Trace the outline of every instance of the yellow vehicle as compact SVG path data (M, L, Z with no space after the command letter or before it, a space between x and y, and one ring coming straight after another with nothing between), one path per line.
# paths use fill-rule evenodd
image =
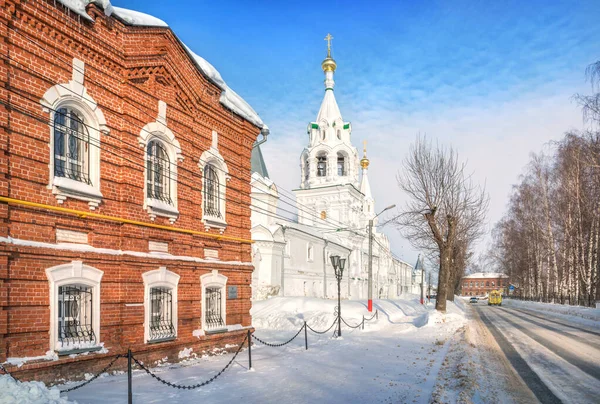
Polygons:
M496 305L501 306L502 304L502 295L501 291L494 290L489 293L488 301L488 305Z

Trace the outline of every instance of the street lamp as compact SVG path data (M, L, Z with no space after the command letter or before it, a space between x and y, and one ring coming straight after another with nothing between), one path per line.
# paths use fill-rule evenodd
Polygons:
M372 230L373 226L373 220L386 211L395 207L396 205L394 204L387 207L379 213L369 220L369 251L368 274L368 311L372 313L372 250L373 234Z
M342 258L338 255L332 255L330 257L337 281L338 287L338 308L337 312L338 316L338 331L337 336L341 338L341 288L340 286L343 275L343 272L346 260L345 258Z

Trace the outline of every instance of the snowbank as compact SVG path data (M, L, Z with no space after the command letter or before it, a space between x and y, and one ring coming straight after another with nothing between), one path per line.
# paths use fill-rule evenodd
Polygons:
M253 325L257 330L288 331L298 330L306 321L309 326L319 331L329 328L335 319L334 311L338 301L306 297L276 297L271 299L253 302L251 313L253 320ZM419 303L419 298L415 297L407 300L378 300L374 301L374 307L378 312L378 318L365 322L365 330L375 331L392 326L398 326L405 330L454 321L463 322L465 318L464 310L448 301L448 310L446 314L436 312L433 305L424 306ZM358 325L364 317L370 319L376 312L369 313L367 309L367 301L359 300L342 300L342 318L351 325Z
M65 399L60 397L60 391L56 388L48 389L44 383L32 381L33 382L22 382L16 381L11 377L7 375L0 375L0 404L15 404L19 403L26 404L66 404L70 402Z

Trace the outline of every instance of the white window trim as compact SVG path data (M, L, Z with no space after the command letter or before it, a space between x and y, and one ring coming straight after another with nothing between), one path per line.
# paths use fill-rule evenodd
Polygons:
M201 305L202 309L201 318L201 327L203 330L212 331L219 330L222 328L207 330L206 323L206 317L205 313L206 307L206 288L220 288L222 297L221 302L221 310L223 325L222 329L227 329L226 308L227 293L226 286L228 277L218 273L218 270L212 270L211 272L200 276L200 280L202 293L201 292L202 298Z
M50 295L50 350L55 351L58 347L58 309L57 305L58 287L71 284L79 284L91 287L93 288L93 298L92 303L93 307L92 322L93 329L97 340L97 346L101 346L100 313L101 313L100 300L100 285L103 274L103 271L84 264L80 261L72 261L71 263L56 266L46 269L46 274L49 281Z
M144 151L144 203L143 208L147 211L150 218L153 222L157 216L168 218L172 225L179 217L177 191L178 177L177 173L178 163L184 160L180 144L171 130L167 127L166 114L166 103L159 100L158 107L158 116L156 121L149 123L143 127L138 138L138 142L140 146ZM148 189L147 180L148 170L147 163L147 146L149 142L156 139L159 140L164 147L169 157L170 163L170 196L173 201L173 205L164 202L147 196Z
M144 343L153 342L150 338L150 319L151 313L150 290L155 287L166 287L171 289L172 295L172 320L175 331L175 338L177 338L178 333L178 283L180 279L179 275L169 270L165 267L158 268L160 269L148 271L142 274L144 285Z
M213 165L219 180L219 188L218 192L219 200L219 207L222 218L216 217L204 212L204 177L202 181L202 201L201 205L202 213L202 221L207 232L211 228L218 228L222 234L227 227L226 216L226 197L227 183L230 181L231 177L225 160L218 150L218 136L216 131L213 131L213 140L210 148L202 153L198 165L203 175L205 167L209 164Z
M83 85L82 73L76 79L74 71L74 79L65 84L58 84L48 89L40 101L43 111L50 114L49 121L49 131L50 135L49 150L50 156L48 189L51 189L60 205L68 198L82 200L88 202L90 210L95 210L101 202L103 197L100 191L100 152L101 134L108 134L109 130L102 111ZM54 176L54 125L55 111L64 107L75 109L82 114L90 136L91 142L89 153L90 163L90 170L89 175L93 186L67 178ZM79 69L83 69L83 63Z

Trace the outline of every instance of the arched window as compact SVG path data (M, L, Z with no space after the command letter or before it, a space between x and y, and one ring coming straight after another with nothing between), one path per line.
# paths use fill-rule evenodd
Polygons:
M307 260L308 262L312 262L314 259L314 248L312 244L310 243L308 243L307 248Z
M49 166L49 187L56 198L57 203L61 204L69 198L86 201L91 210L96 210L102 201L103 196L100 190L100 163L101 135L110 132L101 108L84 86L85 64L80 60L73 58L73 78L66 83L57 84L47 89L40 101L44 112L49 114L50 129Z
M339 129L337 129L337 137L340 141L341 139L341 130Z
M345 162L345 158L343 154L339 153L337 155L337 168L338 176L345 176L346 174Z
M304 165L304 176L305 180L308 180L310 175L310 163L308 157L306 157Z
M155 139L149 142L147 148L147 194L148 198L156 199L164 202L173 205L173 199L171 195L170 185L171 171L171 165L169 157L163 144L159 140Z
M321 132L321 136L323 141L326 140L326 131L323 129Z
M173 272L167 270L166 267L161 267L157 270L152 270L142 274L145 290L144 292L145 296L144 300L145 314L144 328L145 342L156 342L172 340L176 338L178 321L177 311L178 299L177 289L180 276Z
M54 116L54 175L57 177L64 177L91 185L93 185L90 176L90 149L95 146L90 144L90 136L82 114L74 108L64 107L57 110Z
M227 278L223 275L219 274L217 270L212 270L212 272L201 276L200 280L202 291L202 327L207 333L216 332L216 331L226 329L226 297L227 299L226 290Z
M60 351L72 351L81 349L90 350L96 350L101 349L100 342L100 282L104 272L95 268L85 265L80 261L72 261L71 263L61 265L46 269L46 274L48 278L50 287L50 349Z
M204 213L214 217L222 218L220 207L220 197L219 193L220 187L219 177L214 166L211 164L207 164L204 169Z
M321 177L325 177L327 174L327 156L324 154L320 154L322 155L317 156L317 176Z

